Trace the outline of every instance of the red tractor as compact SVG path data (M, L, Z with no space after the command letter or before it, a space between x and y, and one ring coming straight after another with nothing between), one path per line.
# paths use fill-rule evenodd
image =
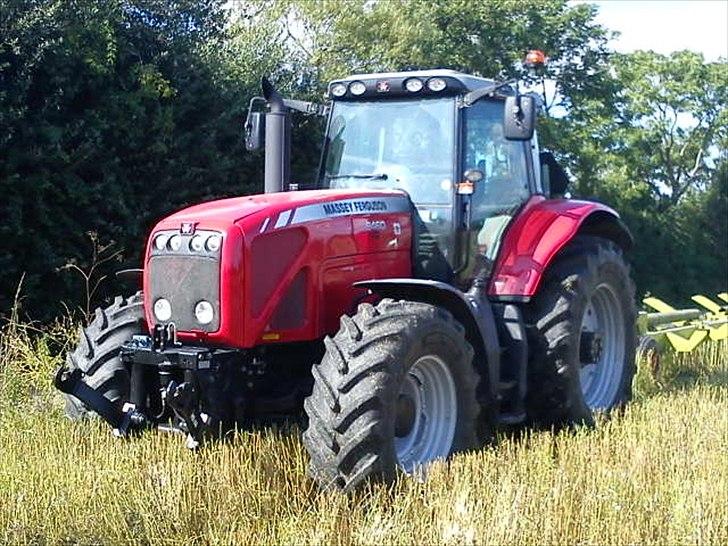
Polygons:
M56 386L68 395L67 411L73 418L96 412L121 435L152 426L183 431L192 446L237 427L305 413L303 441L310 455L310 474L322 485L348 490L370 478L390 480L399 469L408 472L437 459L484 444L499 424L529 423L556 427L592 423L594 411L607 411L629 400L634 372L635 316L632 282L623 256L632 238L615 211L602 204L565 198L567 177L549 153L540 153L534 129L538 99L518 93L518 86L446 70L357 75L330 83L325 107L283 98L264 80L264 97L253 99L246 126L246 143L251 150L265 144L265 194L226 199L190 207L161 220L150 233L144 258L143 291L98 311L56 377ZM325 114L328 120L320 170L314 189L304 190L289 183L290 111Z

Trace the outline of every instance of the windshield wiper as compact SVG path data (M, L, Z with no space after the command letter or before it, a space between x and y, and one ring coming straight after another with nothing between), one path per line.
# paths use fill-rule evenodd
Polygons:
M378 180L387 180L389 175L382 173L380 174L349 174L327 175L329 180L345 178L363 179Z

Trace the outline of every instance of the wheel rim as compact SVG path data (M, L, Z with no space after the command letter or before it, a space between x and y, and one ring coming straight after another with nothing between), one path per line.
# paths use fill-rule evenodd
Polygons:
M457 395L454 381L451 373L444 361L435 355L426 355L417 360L407 373L398 397L395 427L395 447L398 463L405 472L411 473L419 466L439 458L448 457L452 447L457 419Z
M582 322L579 348L581 365L580 374L580 383L586 404L592 409L601 410L609 409L615 402L619 389L625 364L625 329L622 309L615 291L607 284L600 284L595 290L585 309Z

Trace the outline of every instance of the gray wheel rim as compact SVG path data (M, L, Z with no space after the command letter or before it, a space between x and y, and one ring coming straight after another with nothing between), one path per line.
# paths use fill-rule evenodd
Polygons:
M412 473L419 467L437 459L446 457L451 453L457 419L457 394L454 380L448 367L442 359L434 355L427 355L418 359L408 371L402 385L399 396L405 397L413 411L407 433L401 436L395 436L395 448L399 466L406 472Z
M580 383L586 404L593 410L608 410L615 404L619 392L625 364L625 329L623 313L617 294L611 286L605 283L597 286L585 309L582 321L580 347L587 340L598 339L600 348L585 358L581 356Z

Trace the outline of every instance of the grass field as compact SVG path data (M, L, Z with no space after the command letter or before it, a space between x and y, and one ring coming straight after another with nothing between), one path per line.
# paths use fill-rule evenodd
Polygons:
M16 325L5 325L0 342L0 543L143 544L147 543L202 544L316 543L479 544L535 543L542 544L727 544L728 536L728 345L706 345L694 356L669 358L655 377L642 370L636 381L636 399L622 414L601 420L595 429L568 433L526 432L517 437L501 437L495 447L454 458L449 464L435 464L424 482L404 477L391 487L374 486L353 496L319 492L305 475L306 456L296 432L249 432L194 453L184 449L182 437L150 432L130 441L114 440L106 426L95 423L74 424L63 418L61 397L50 389L50 377L68 340L68 328L62 324L40 334Z

